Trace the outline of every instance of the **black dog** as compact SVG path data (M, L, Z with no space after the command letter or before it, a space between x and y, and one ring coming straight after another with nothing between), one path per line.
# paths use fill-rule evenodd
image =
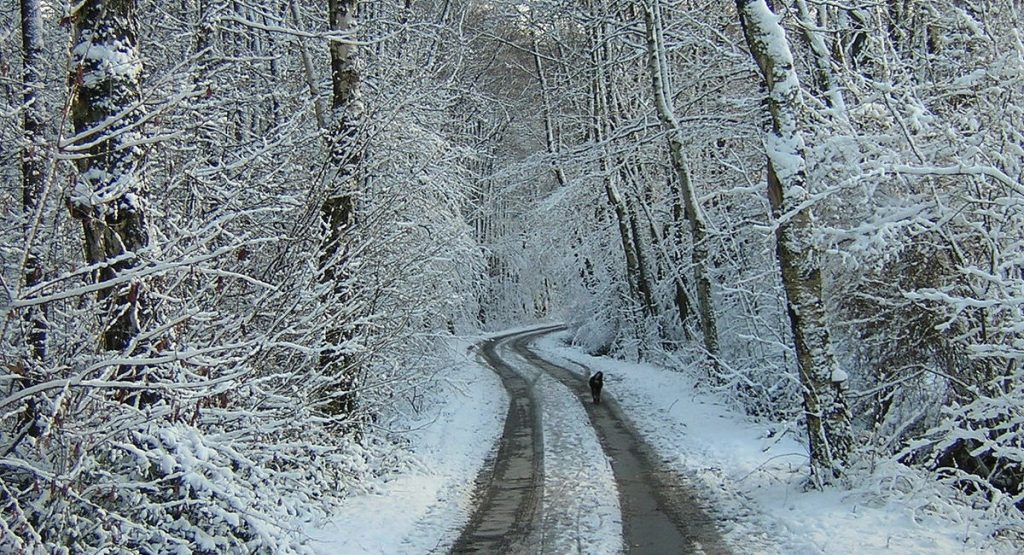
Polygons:
M599 405L601 392L603 385L603 372L598 371L589 379L589 383L594 403Z

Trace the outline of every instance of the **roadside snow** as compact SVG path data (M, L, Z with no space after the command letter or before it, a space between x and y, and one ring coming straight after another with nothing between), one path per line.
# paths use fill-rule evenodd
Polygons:
M862 553L917 554L1018 554L1020 548L989 538L983 515L937 502L936 496L921 490L894 495L892 489L922 486L921 482L903 481L890 487L862 485L851 490L805 491L806 445L793 430L773 432L772 425L753 421L730 409L713 395L696 390L694 381L682 373L651 366L590 357L561 343L557 333L536 341L537 349L554 362L572 361L605 373L605 394L615 397L638 430L665 460L702 490L735 553L802 555ZM438 383L433 407L408 424L414 463L400 473L382 478L369 495L352 496L330 522L306 525L314 551L324 554L415 554L447 552L470 516L475 478L500 437L508 402L498 377L469 352ZM545 552L617 553L621 551L621 519L612 472L580 405L562 384L545 375L537 376L537 397L543 411L545 451ZM523 373L532 372L523 360L506 355ZM584 369L566 362L563 366L582 373Z
M354 554L445 553L451 547L473 510L472 496L478 472L492 451L501 433L508 407L508 400L499 378L475 360L475 352L466 352L467 342L463 347L464 359L447 371L443 379L437 381L437 388L420 416L407 424L413 462L405 472L385 477L372 489L373 493L349 497L330 522L309 524L307 530L313 551L327 555Z
M605 373L605 394L614 396L648 442L679 472L695 481L722 520L723 533L737 553L782 554L833 554L864 553L917 554L955 553L972 554L1020 553L1019 547L987 538L979 524L981 515L937 511L926 495L899 497L865 487L852 490L803 491L807 472L807 446L793 431L771 434L769 425L758 423L729 409L714 396L697 390L693 379L682 373L646 365L591 357L560 342L564 334L552 334L535 341L536 350L550 360L582 374L580 364Z

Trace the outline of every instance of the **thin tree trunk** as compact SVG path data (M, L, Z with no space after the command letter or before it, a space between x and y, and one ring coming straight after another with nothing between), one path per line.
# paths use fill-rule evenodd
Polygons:
M630 299L636 302L643 302L640 286L637 280L639 274L637 257L630 231L630 219L628 207L618 187L614 165L606 148L600 160L606 196L615 214L625 265L625 273ZM592 136L595 143L604 143L614 126L613 118L609 104L610 93L606 66L609 57L604 22L595 23L591 34L592 58L594 62L594 73L591 83L592 103Z
M772 128L766 141L768 149L768 195L778 221L777 252L787 299L787 309L794 338L803 395L810 453L811 479L819 487L841 476L852 444L850 417L844 394L846 375L839 369L834 357L822 299L818 249L808 241L813 223L810 209L801 205L808 199L803 139L798 123L800 88L786 36L777 18L763 0L737 0L737 8L748 46L766 84Z
M314 111L316 120L320 129L326 129L326 123L314 72L312 60L307 45L302 37L296 37L295 40L299 48L303 67L306 85L309 90L313 103ZM289 0L289 7L290 13L296 25L300 25L301 19L297 4L297 0Z
M539 42L534 34L532 44L534 61L541 93L546 148L548 155L552 157L552 170L559 187L564 187L567 181L558 156L560 150L559 139L554 118L546 75L539 49Z
M683 337L688 342L692 337L686 321L691 313L690 303L685 281L681 268L681 258L678 254L678 248L682 241L682 235L681 230L683 209L679 195L673 194L673 229L675 245L671 250L666 246L668 242L663 231L659 231L654 216L646 205L642 205L649 226L652 242L664 261L664 266L659 268L658 280L669 277L673 280L674 288L673 303L676 308ZM670 180L670 189L675 192L674 181Z
M26 288L34 287L42 281L43 273L40 249L35 239L36 222L43 200L47 176L45 113L44 98L39 94L43 88L43 47L42 27L39 0L20 0L23 56L24 104L23 126L24 140L21 156L22 184L22 207L25 220L24 231L26 250L23 268L24 284ZM47 351L47 316L45 306L34 306L24 315L29 327L28 344L31 357L37 361L45 360Z
M72 19L77 22L72 49L72 71L73 95L71 107L71 120L76 134L74 143L64 148L77 155L78 173L69 203L72 215L82 221L86 261L96 267L94 279L105 286L98 291L98 298L107 313L100 343L101 350L133 354L144 351L144 346L134 342L143 325L152 315L144 284L138 279L125 279L139 263L139 254L148 249L150 240L145 211L146 194L143 170L142 133L140 129L142 61L139 51L136 6L133 0L87 0L78 7ZM118 379L143 380L146 367L122 366ZM155 400L155 393L129 394L125 400L146 403ZM115 56L119 63L111 65L110 58Z
M644 252L644 247L643 236L639 224L638 217L635 210L630 210L628 214L630 225L630 233L636 256L637 270L637 283L641 299L644 304L644 312L649 316L655 316L657 312L656 303L655 304L649 265L647 258Z
M671 103L671 86L665 53L659 3L655 0L653 5L645 8L645 20L647 33L649 69L658 113L663 126L666 130L672 164L683 205L685 218L689 222L692 242L691 259L694 269L697 288L697 298L704 344L712 365L712 379L718 381L719 343L716 318L713 301L711 280L708 265L709 258L705 219L692 184L687 160L685 156L682 130Z
M39 94L43 87L43 40L39 0L20 0L23 67L23 143L21 149L22 191L22 207L25 250L22 268L24 287L29 289L43 282L44 272L40 248L35 237L46 188L47 172L45 109L43 97ZM27 338L28 356L22 377L17 380L19 387L28 388L40 382L43 364L47 358L48 310L46 304L29 307L23 316L28 329ZM26 409L21 418L22 431L14 446L26 435L38 436L40 429L36 422L38 410L34 397L26 398Z
M831 55L827 46L821 36L815 30L815 23L805 0L796 0L796 5L798 12L799 27L809 47L814 63L814 73L816 86L822 94L825 102L833 111L840 121L846 122L847 118L845 102L842 92L837 85L832 69Z
M320 253L321 280L330 288L332 298L327 302L345 305L353 302L350 244L356 223L356 200L359 190L358 169L362 160L359 133L363 110L359 92L360 76L357 65L357 48L355 44L357 0L329 0L329 29L335 37L329 41L333 92L329 125L329 167L327 196L321 207L321 216L325 231L325 240ZM338 416L352 415L356 409L356 395L359 379L358 361L346 348L355 334L354 324L337 315L341 321L329 323L325 338L327 343L319 361L326 375L335 376L334 390L328 393L329 402L325 406L328 413Z

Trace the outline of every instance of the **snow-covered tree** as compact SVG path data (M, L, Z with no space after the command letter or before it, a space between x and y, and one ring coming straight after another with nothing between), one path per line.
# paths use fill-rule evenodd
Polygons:
M712 292L712 284L708 269L710 259L705 217L691 182L691 175L683 138L683 131L670 99L674 98L666 56L660 2L654 0L651 5L645 6L645 18L649 68L658 115L668 135L668 142L675 178L671 187L673 214L680 212L680 203L683 217L689 224L692 243L691 252L697 290L697 298L704 346L715 366L720 353L716 314ZM682 307L686 304L677 301L681 319L685 317ZM681 280L676 284L677 298L683 286ZM720 380L717 369L712 377L716 380Z
M808 185L803 134L799 126L802 93L787 37L776 16L764 0L737 0L736 4L749 49L762 74L767 91L767 105L771 119L771 129L765 139L767 153L768 193L777 221L777 253L787 298L787 309L794 338L804 405L809 444L812 479L818 484L828 483L842 475L853 441L850 417L844 394L848 375L840 369L834 357L823 298L820 253L812 241L813 215L808 202L811 197Z

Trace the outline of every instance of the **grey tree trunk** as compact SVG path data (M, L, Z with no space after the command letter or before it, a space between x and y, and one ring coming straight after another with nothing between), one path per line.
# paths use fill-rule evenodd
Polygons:
M49 158L46 154L46 134L44 97L40 93L44 87L43 74L43 41L39 0L20 0L23 67L23 142L21 150L23 228L25 247L22 269L24 289L30 289L43 281L44 273L41 250L36 237L46 190ZM48 324L48 309L46 304L29 307L23 315L27 330L28 359L24 365L24 374L17 381L19 387L26 388L37 384L43 379L47 350ZM37 436L41 429L37 424L38 409L34 397L26 399L26 406L21 421L23 426L21 437L28 435Z
M553 109L551 102L549 86L540 51L540 44L535 33L532 38L533 57L542 99L543 116L545 131L545 140L547 152L553 159L552 170L558 186L563 187L568 183L561 163L558 159L560 151L560 140L557 125L554 119Z
M626 277L631 297L638 298L638 288L635 282L636 270L636 260L630 236L626 206L617 185L609 156L606 152L600 159L606 197L615 214L626 267ZM608 133L608 123L607 95L605 89L607 85L605 45L600 24L595 24L591 39L594 63L594 74L591 81L592 111L593 118L592 137L597 144L603 143Z
M138 43L136 4L133 0L86 0L78 8L73 19L76 23L72 48L72 87L71 120L76 135L65 148L76 156L78 172L69 202L71 214L82 222L85 256L88 263L95 266L94 279L102 285L97 296L105 311L103 331L100 340L101 350L136 354L146 349L135 341L143 324L152 317L144 283L130 274L140 264L139 254L148 249L150 240L145 214L146 190L143 173L144 143L140 125L142 110L140 85L142 66ZM118 379L138 381L145 378L146 367L124 365L119 370ZM154 393L128 395L125 401L146 403L155 399Z
M640 304L646 314L650 312L650 305L644 292L645 285L641 278L640 264L631 230L633 218L630 213L629 207L618 186L618 177L622 175L607 148L600 159L606 197L614 212L625 263L625 276L631 300ZM592 132L595 143L602 144L607 141L615 127L615 119L612 106L613 98L611 78L607 74L610 56L607 36L606 23L599 20L594 26L590 35L594 68L591 84L593 125Z
M297 43L300 51L306 84L312 98L316 120L320 129L326 128L326 122L321 104L319 90L317 86L311 55L304 39L297 37ZM289 12L296 25L300 25L301 21L300 13L297 4L297 0L289 0Z
M639 293L643 303L645 314L649 316L655 316L657 311L652 284L653 280L650 274L651 270L649 262L645 252L645 245L643 232L640 225L637 210L634 208L629 210L628 215L630 222L630 233L636 258L637 270L636 280L638 285Z
M328 285L332 297L329 303L343 306L354 301L354 295L351 289L351 243L356 221L356 200L359 190L359 168L361 160L359 137L363 108L359 93L360 77L357 65L357 48L355 44L357 0L329 0L329 28L334 36L329 43L331 65L332 99L327 131L329 154L327 193L321 207L321 218L326 232L320 255L321 281ZM356 390L359 380L359 366L356 359L345 347L355 335L354 323L338 314L338 321L328 324L325 348L320 357L320 364L326 375L335 376L334 391L327 392L326 412L338 416L352 415L356 409Z
M48 158L46 154L46 134L44 97L40 94L44 86L43 73L43 38L39 0L20 0L21 20L24 92L23 133L23 143L21 155L22 185L22 207L25 219L24 234L26 249L23 267L24 285L28 289L42 282L43 272L40 249L35 239L37 224L43 200L48 174ZM47 316L45 305L30 308L24 316L29 327L28 344L31 357L39 362L45 359L47 350Z
M697 288L697 299L704 344L712 365L712 380L720 379L718 371L719 343L710 274L708 269L709 257L705 218L693 187L684 150L683 133L671 102L672 96L669 70L665 56L660 6L656 0L651 5L645 7L645 23L647 35L648 63L658 114L663 126L666 130L672 165L682 201L685 218L689 223L692 243L691 256ZM679 286L677 281L677 305L681 304ZM680 311L680 319L684 316Z
M749 49L762 74L767 89L772 128L766 141L768 149L768 195L778 221L777 236L777 253L787 300L787 309L794 338L803 395L811 461L811 480L819 487L841 476L852 444L850 417L844 394L846 375L839 369L834 357L822 299L818 249L808 241L813 223L811 209L804 204L808 199L803 137L798 125L800 105L800 87L784 30L764 0L737 0L737 8Z
M845 122L847 117L844 97L836 81L832 68L832 59L828 48L820 34L816 30L817 25L805 0L796 0L795 4L798 12L800 30L809 47L814 64L814 74L816 87L823 96L824 101L833 111L839 120Z
M642 294L637 279L639 275L638 264L631 235L629 223L630 219L625 201L622 197L612 176L605 176L605 192L609 203L613 208L618 226L619 236L625 260L626 277L631 297L636 300L642 300Z

